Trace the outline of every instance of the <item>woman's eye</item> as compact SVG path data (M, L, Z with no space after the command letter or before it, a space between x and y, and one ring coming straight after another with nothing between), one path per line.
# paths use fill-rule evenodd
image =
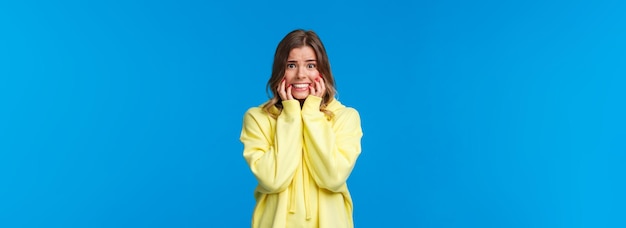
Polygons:
M287 64L287 67L290 68L295 68L295 64Z
M308 64L307 67L310 68L315 68L316 67L315 64Z

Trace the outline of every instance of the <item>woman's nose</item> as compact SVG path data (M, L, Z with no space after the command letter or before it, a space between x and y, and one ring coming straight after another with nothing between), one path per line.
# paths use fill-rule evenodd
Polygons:
M306 73L305 68L299 68L296 76L299 78L304 78L306 77Z

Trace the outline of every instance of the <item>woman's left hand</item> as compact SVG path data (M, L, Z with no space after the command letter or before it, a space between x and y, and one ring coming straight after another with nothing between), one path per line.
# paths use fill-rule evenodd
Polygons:
M321 75L315 80L314 84L309 86L310 94L311 95L319 97L323 97L326 89L323 77Z

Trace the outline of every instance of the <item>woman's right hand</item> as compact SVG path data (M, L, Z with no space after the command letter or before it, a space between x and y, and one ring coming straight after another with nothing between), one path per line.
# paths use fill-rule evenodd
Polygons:
M286 100L292 100L294 99L291 93L291 85L286 86L285 84L286 84L285 78L283 78L283 79L279 85L277 90L280 97L283 101Z

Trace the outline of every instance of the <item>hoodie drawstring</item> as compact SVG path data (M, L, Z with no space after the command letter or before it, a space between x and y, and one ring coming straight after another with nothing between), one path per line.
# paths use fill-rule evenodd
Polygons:
M309 196L308 189L310 186L310 178L308 170L308 168L304 162L303 163L301 175L302 180L303 178L304 184L303 189L305 205L305 212L306 220L310 220L311 219L310 208L310 200ZM289 213L294 214L296 210L295 211L296 197L296 181L295 177L290 187L290 198L289 207L288 209Z
M296 191L295 184L295 178L292 182L290 189L290 198L289 209L289 213L294 214L295 212L295 189Z
M304 189L303 187L305 202L305 208L306 220L310 220L311 219L309 201L310 201L309 198L308 189L310 186L310 179L308 171L308 167L303 167Z

